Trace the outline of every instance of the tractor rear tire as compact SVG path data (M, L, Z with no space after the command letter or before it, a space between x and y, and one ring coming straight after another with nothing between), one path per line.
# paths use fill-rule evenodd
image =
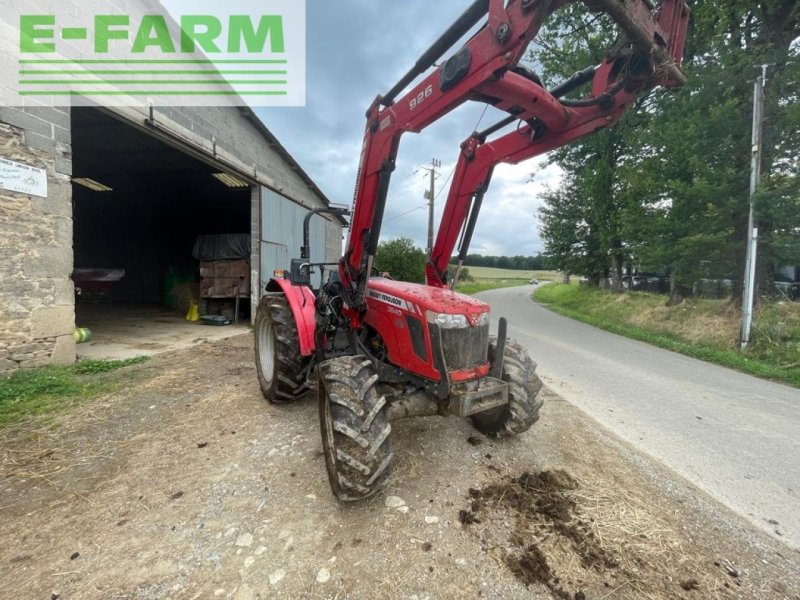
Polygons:
M267 293L261 300L257 309L255 324L255 353L258 378L262 393L269 402L274 404L294 401L306 392L305 370L310 360L300 354L298 332L296 323L286 297L281 293Z
M470 416L474 427L484 434L491 436L508 435L515 436L527 431L537 420L544 400L538 397L543 384L535 373L536 365L522 346L515 342L507 340L504 353L502 379L509 384L509 404ZM489 360L493 363L496 350L496 340L491 340L489 347Z
M390 438L391 426L388 420L386 398L377 390L378 375L374 373L372 363L363 356L342 356L323 362L318 366L318 388L320 419L323 449L330 483L334 496L341 501L358 501L374 495L386 487L390 477L392 457Z

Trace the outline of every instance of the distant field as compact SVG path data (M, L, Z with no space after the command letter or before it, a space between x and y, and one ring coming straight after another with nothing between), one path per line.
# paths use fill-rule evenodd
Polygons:
M535 277L540 281L551 281L557 279L557 272L551 271L513 270L485 267L466 267L473 281L460 281L456 289L461 293L472 294L487 290L505 287L510 287L529 284L530 279Z
M514 270L485 267L479 267L467 267L471 276L476 279L520 279L529 280L533 277L544 280L554 280L557 276L555 271Z

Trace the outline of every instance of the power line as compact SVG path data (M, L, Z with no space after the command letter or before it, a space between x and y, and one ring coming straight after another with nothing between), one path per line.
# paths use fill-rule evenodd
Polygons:
M447 185L452 177L454 173L455 169L455 166L450 172L448 176L443 184L440 188L435 197L434 200L437 200L439 196L446 188L447 190Z
M485 104L482 113L473 129L473 131L477 131L488 109L489 105L490 104Z
M397 220L413 212L429 207L429 203L427 201L426 203L417 207L413 208L393 217L389 218L384 221L386 223ZM433 203L437 200L443 191L447 189L447 185L454 174L457 164L457 162L449 173L443 184L433 198ZM472 131L477 131L481 123L487 112L489 105L485 105L483 110ZM439 169L441 166L441 162L437 160ZM415 174L420 169L416 169ZM426 167L422 169L428 170Z
M398 215L385 220L386 223L391 222L411 213L428 207L427 201L426 203L417 207L411 209Z

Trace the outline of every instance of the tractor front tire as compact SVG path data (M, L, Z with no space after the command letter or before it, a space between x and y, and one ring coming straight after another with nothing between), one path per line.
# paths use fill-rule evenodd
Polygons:
M258 380L264 397L271 403L286 403L297 399L306 392L305 370L309 359L300 355L298 330L291 309L285 296L281 293L267 293L261 300L257 309L255 324L255 352Z
M323 362L318 366L318 385L320 420L323 448L329 480L334 496L341 501L356 501L370 497L382 490L389 481L393 455L391 451L390 438L391 426L388 421L386 398L377 390L378 375L374 373L372 363L363 356L343 356Z
M543 401L539 396L543 384L535 373L536 365L522 346L508 339L505 346L502 375L502 379L509 384L509 404L470 416L474 427L481 432L490 436L509 435L516 436L526 431L538 420ZM489 347L489 360L493 363L496 350L496 340L491 340Z

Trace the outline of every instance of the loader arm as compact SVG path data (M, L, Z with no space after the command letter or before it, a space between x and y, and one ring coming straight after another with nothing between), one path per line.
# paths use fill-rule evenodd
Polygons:
M486 144L485 139L471 138L463 149L435 249L435 260L428 266L429 283L443 287L444 274L458 235L462 230L471 206L478 208L493 166L501 162L517 162L566 144L614 122L639 93L656 85L679 85L684 82L679 66L689 13L683 0L665 0L656 18L651 13L646 0L586 0L591 8L609 13L620 26L630 44L619 44L600 67L593 69L583 82L592 81L592 97L566 104L523 70L514 70L549 14L571 0L489 0L476 0L386 95L377 97L367 112L367 124L357 178L352 221L345 252L339 267L345 305L342 312L350 321L352 329L357 330L366 309L365 292L379 240L389 186L401 137L406 132L418 133L468 100L483 102L510 113L509 119L523 123L518 130ZM429 69L462 37L488 16L488 22L459 50L398 100L398 95L420 75Z
M679 71L689 15L684 3L667 0L652 20L655 24L652 35L659 36L666 30L670 33L663 46L656 44L662 62L642 61L642 55L636 53L637 47L621 47L618 43L599 66L591 66L549 91L539 86L527 100L530 109L524 115L510 116L482 132L475 132L462 144L440 225L426 268L426 284L436 287L455 286L468 251L478 217L495 168L499 164L516 164L548 152L614 125L632 105L640 94L659 85L670 87L682 84L683 78ZM592 81L592 95L576 101L559 100L570 93ZM454 276L448 278L448 266L458 242L457 264ZM488 142L489 137L515 123L517 128ZM513 72L505 76L507 88L519 84ZM590 4L617 7L617 0L602 0ZM631 3L633 10L646 23L648 18ZM554 103L558 104L562 112L551 110ZM516 94L521 105L525 100Z

